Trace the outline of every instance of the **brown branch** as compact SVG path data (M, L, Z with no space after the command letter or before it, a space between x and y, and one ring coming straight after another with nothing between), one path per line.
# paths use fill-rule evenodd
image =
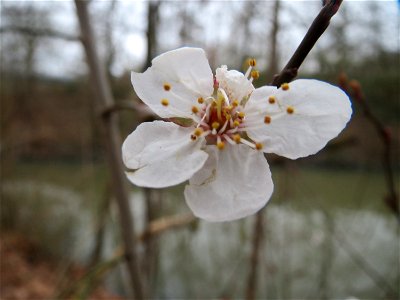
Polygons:
M320 12L314 20L300 44L291 58L284 68L279 74L275 75L273 80L272 85L279 87L281 84L292 81L297 75L297 72L306 57L311 50L314 46L317 41L324 32L329 25L331 18L335 15L339 8L343 0L327 0L324 5Z
M55 29L43 28L33 28L18 26L2 26L4 27L0 27L0 33L6 33L8 32L13 33L17 33L25 35L41 37L45 37L61 39L68 41L79 41L80 37L78 36L69 34L54 30Z
M163 217L150 222L148 227L145 232L144 232L138 236L138 240L142 241L145 240L151 236L152 237L159 235L164 232L173 229L188 225L198 220L191 214L185 214L183 215L179 215L167 217Z
M340 84L343 89L346 90L361 107L366 118L374 127L381 141L383 146L382 159L382 163L385 175L388 192L384 199L386 204L396 216L396 217L400 223L400 218L399 195L396 189L392 160L392 140L390 132L386 126L374 115L362 90L362 88L359 82L355 80L350 81L347 86L347 78L345 74L341 74L340 79ZM349 86L351 90L350 93L349 92Z
M100 113L102 117L107 117L111 114L115 112L118 112L122 110L127 110L136 111L140 110L136 107L138 106L131 102L125 101L124 102L116 103L112 105L110 105L104 108Z
M125 255L124 249L121 246L114 250L113 256L106 261L101 262L87 271L79 280L74 282L61 290L55 298L58 299L76 298L72 296L82 292L85 288L84 285L90 285L90 287L86 287L87 290L92 290L95 286L106 273L111 270L124 259ZM163 217L150 222L149 227L147 230L136 236L136 242L144 241L144 240L151 236L154 237L163 233L169 230L175 229L189 225L199 220L191 214L183 214L181 215L176 215L168 217Z
M145 298L140 274L134 239L134 224L129 203L129 195L126 186L126 179L122 162L121 153L121 141L119 140L118 121L116 114L110 114L100 119L103 126L104 140L107 147L107 158L111 173L113 191L118 205L121 231L126 255L126 261L130 277L130 282L136 299L141 299ZM84 46L89 67L92 87L99 105L105 107L113 106L114 101L109 83L107 79L105 70L98 56L97 49L87 7L87 1L75 0L76 7L82 36L82 42Z

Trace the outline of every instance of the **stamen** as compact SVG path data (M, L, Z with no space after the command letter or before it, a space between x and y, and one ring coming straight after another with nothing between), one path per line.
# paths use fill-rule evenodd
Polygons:
M225 143L221 141L221 139L219 135L217 138L217 143L216 145L219 150L223 150L225 146Z
M210 114L210 110L213 102L211 102L207 105L206 110L205 115L204 115L202 120L206 119L207 123L209 120Z
M286 91L289 90L289 84L287 83L283 83L281 86L282 90Z
M198 113L199 110L197 106L192 106L192 111L194 114Z
M240 143L241 139L241 138L240 134L237 134L233 135L233 139L238 145Z
M204 99L201 97L200 96L197 100L199 104L203 104L204 103Z
M203 129L201 128L196 128L194 131L194 135L198 137L203 133Z
M235 142L226 134L223 135L223 136L229 144L234 145L235 145Z
M276 100L275 96L269 96L268 101L270 104L274 104L276 101Z
M248 62L249 66L245 74L245 77L248 78L252 69L252 68L256 66L256 60L254 59L249 59Z
M263 149L263 144L260 143L256 143L255 146L256 149L259 150Z
M257 80L259 77L259 72L257 70L253 70L251 73L251 77L255 80Z
M230 129L225 132L228 134L232 134L238 132L238 127L236 127L231 129Z
M233 107L237 107L239 104L239 102L236 98L234 101L233 99L232 105Z
M242 111L240 112L238 112L238 117L241 119L243 119L245 115L246 114Z
M288 114L293 114L294 112L294 108L292 106L288 106L286 110Z
M249 66L255 67L256 65L256 60L254 58L250 58L248 62Z
M252 66L249 66L244 76L246 77L244 78L248 78L252 69Z
M197 136L193 134L190 136L191 140L195 141L197 138Z
M221 93L223 97L224 101L227 106L229 105L229 99L225 91L221 88L219 88L218 91L218 93Z
M220 134L225 131L226 128L228 124L228 120L226 120L223 126L219 131L218 133Z
M168 83L164 83L163 87L165 91L169 91L171 89L171 85Z
M269 116L265 116L264 119L264 123L266 124L270 124L271 122L271 117Z
M240 124L241 123L237 120L236 119L233 123L234 128L235 127L238 127Z
M165 98L161 100L161 104L164 106L168 106L169 104L169 103L168 99L165 99Z
M218 129L220 127L220 123L216 121L212 123L211 127L214 129Z
M240 141L240 142L249 146L252 148L256 148L256 145L245 139L241 138Z

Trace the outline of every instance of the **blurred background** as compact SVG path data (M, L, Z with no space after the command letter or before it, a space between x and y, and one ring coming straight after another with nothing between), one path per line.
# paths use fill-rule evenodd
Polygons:
M131 205L138 236L138 249L142 273L151 298L178 299L212 298L229 299L249 297L249 291L261 299L392 299L399 297L399 231L398 202L391 196L388 171L394 174L394 185L398 193L400 162L399 118L400 114L399 6L396 1L345 1L337 14L300 69L298 78L316 78L344 87L360 83L366 101L353 101L353 117L346 129L321 152L311 157L294 161L268 155L276 190L263 213L262 234L255 276L252 280L251 256L254 252L254 217L227 223L210 223L193 220L183 198L183 185L161 190L145 190L130 185ZM1 53L0 118L1 186L0 299L47 299L58 298L125 299L131 296L127 274L118 255L121 243L117 209L113 198L96 103L91 90L74 1L1 1L0 49ZM320 1L90 1L89 9L100 55L105 65L115 101L122 105L128 103L139 109L119 111L119 126L122 140L141 122L155 117L142 109L130 83L130 71L144 71L156 55L183 46L204 47L213 70L224 63L231 69L244 70L247 57L256 57L261 75L254 85L265 85L281 70L291 56L321 7ZM178 216L178 226L153 237L144 239L142 234L150 222L166 216ZM385 130L376 130L376 122Z

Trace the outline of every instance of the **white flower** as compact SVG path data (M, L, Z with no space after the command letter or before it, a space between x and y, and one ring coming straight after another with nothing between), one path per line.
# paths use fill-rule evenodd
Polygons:
M273 192L273 184L268 164L263 153L274 153L292 159L303 157L316 153L341 132L350 118L352 112L349 100L343 91L327 83L315 80L297 80L279 87L267 86L255 89L251 83L256 74L251 71L256 62L251 60L249 69L245 74L222 67L217 69L215 81L204 51L198 48L181 48L161 55L152 60L152 66L143 73L132 73L131 80L137 94L158 116L176 121L158 121L143 123L127 137L122 147L123 159L126 166L133 171L127 172L128 179L137 186L160 188L175 185L190 180L184 191L186 202L196 216L209 221L225 221L237 219L253 214L265 205Z

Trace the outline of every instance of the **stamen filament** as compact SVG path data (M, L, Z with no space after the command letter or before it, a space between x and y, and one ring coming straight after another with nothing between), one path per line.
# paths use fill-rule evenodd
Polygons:
M231 145L235 145L237 143L231 139L227 134L224 134L223 136L227 142L231 144Z
M225 131L226 128L228 124L228 120L226 120L223 126L219 131L218 133L220 134Z
M249 146L253 148L256 148L256 145L253 143L245 139L242 138L241 137L240 142Z

